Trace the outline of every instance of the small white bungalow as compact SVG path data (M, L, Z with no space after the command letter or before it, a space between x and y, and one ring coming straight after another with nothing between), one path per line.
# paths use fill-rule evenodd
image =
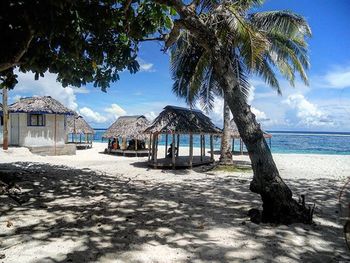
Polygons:
M52 155L75 154L76 150L76 146L71 144L67 144L67 133L66 116L74 114L74 112L70 110L54 99L48 96L43 97L33 97L23 98L9 106L9 142L10 146L23 146L29 148L31 152L43 155Z

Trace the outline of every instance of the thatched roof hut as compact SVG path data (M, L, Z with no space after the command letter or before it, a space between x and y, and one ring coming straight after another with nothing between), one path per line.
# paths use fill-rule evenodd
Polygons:
M236 124L233 119L230 122L230 126L231 130L230 128L231 137L235 139L240 139L240 135L237 127ZM266 138L272 138L272 135L264 131L263 131L265 139Z
M32 97L22 98L17 102L14 103L9 106L9 111L13 113L28 113L49 114L57 114L70 115L74 115L74 111L71 110L66 107L58 101L49 96L45 96L41 97Z
M67 118L67 133L74 134L94 134L95 132L93 128L84 120L82 116L80 116L77 114L66 117Z
M233 119L230 122L230 129L231 137L233 140L232 146L232 150L233 154L235 152L234 145L234 141L235 139L239 139L239 143L240 143L239 147L239 151L242 156L243 152L243 146L244 144L241 138L240 134L236 125L236 124ZM272 135L264 131L263 131L265 139L269 139L270 149L271 147L271 141Z
M117 119L107 130L103 135L102 137L105 138L109 139L121 137L124 138L141 140L145 140L146 138L144 131L148 126L149 122L145 116L141 115L137 115L133 116L122 116Z
M151 146L148 159L149 161L149 166L156 168L191 168L195 166L213 163L214 161L213 148L213 136L221 133L222 131L213 124L210 119L200 111L173 106L166 106L164 109L149 127L144 131L150 135ZM184 135L189 135L189 156L179 156L180 137ZM158 159L158 153L159 135L165 134L165 147L164 158ZM199 137L200 141L200 156L193 156L193 136ZM205 143L205 135L210 135L210 157L206 156ZM168 150L168 138L171 134L171 143Z
M220 134L222 131L211 122L210 118L205 115L199 110L193 110L180 107L172 106L167 105L164 109L154 121L151 126L146 129L144 133L153 134L157 133L159 134L163 133L192 134Z

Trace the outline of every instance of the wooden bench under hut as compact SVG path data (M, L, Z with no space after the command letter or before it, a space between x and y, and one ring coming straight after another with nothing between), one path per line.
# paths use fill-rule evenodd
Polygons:
M145 116L141 115L134 116L122 116L117 119L107 130L102 137L109 140L108 148L104 152L109 153L131 157L135 156L138 157L147 156L149 151L146 145L147 136L144 134L144 130L148 127L150 123ZM111 141L115 139L118 143L118 147L117 149L111 145ZM122 144L119 144L120 140Z
M208 117L198 110L194 110L173 106L166 106L160 114L154 121L145 131L149 136L151 143L148 159L149 166L155 168L190 168L197 166L213 163L214 162L213 141L213 135L219 135L223 132L214 125ZM189 155L183 156L179 156L180 136L189 136ZM165 136L165 149L164 158L159 158L158 153L159 136ZM199 136L200 146L200 156L194 156L193 149L194 136ZM210 156L206 156L205 143L205 135L210 135ZM171 137L171 146L168 150L168 137Z
M233 119L232 119L230 123L230 130L232 141L232 153L235 155L243 155L245 154L244 149L244 144L241 138L240 134L236 125ZM272 135L268 133L263 131L265 140L266 139L269 139L269 146L271 150L271 141ZM238 139L239 141L239 150L237 151L235 151L235 139Z
M95 133L93 128L84 120L82 116L79 116L76 112L76 114L71 116L67 116L67 141L68 143L72 143L76 145L77 149L85 149L92 148L93 135Z

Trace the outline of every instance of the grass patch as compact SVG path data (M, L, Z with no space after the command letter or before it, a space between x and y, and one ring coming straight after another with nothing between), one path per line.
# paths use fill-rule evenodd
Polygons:
M252 168L251 167L247 167L231 165L226 166L222 165L217 165L213 170L213 171L230 172L252 172Z

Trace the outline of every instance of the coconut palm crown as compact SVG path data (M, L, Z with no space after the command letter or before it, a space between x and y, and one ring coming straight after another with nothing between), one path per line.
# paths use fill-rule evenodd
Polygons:
M289 11L273 11L250 13L250 9L263 4L265 0L236 0L226 1L204 0L199 7L198 16L207 26L213 28L221 40L221 44L229 51L233 68L236 73L236 87L242 91L242 96L247 97L249 90L248 76L255 75L260 77L271 87L281 94L281 89L277 77L278 73L285 77L293 87L298 72L304 83L308 85L308 80L305 71L309 66L309 62L306 39L311 36L311 29L304 18ZM178 96L184 98L190 106L199 101L203 109L208 110L212 109L215 96L223 96L221 89L218 85L216 76L213 72L212 61L216 59L207 51L196 43L196 39L187 31L182 31L177 41L171 48L171 71L174 82L172 91Z

